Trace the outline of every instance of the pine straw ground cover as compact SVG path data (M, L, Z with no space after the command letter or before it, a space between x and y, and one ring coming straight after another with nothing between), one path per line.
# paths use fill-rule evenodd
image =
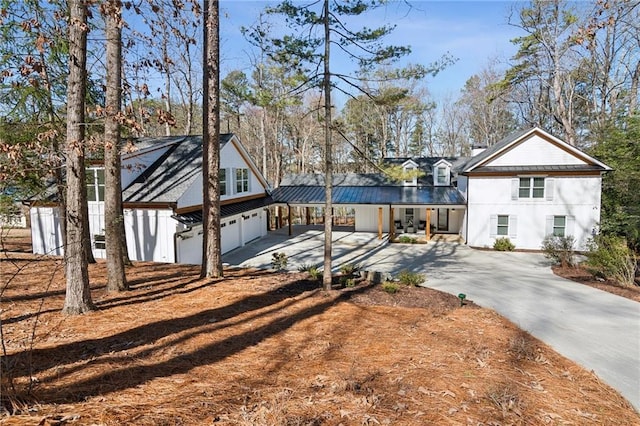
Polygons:
M247 270L226 270L224 279L212 281L199 280L197 267L167 264L137 263L126 271L133 290L113 295L104 291L105 264L101 262L90 267L92 294L98 310L81 316L63 316L64 283L60 259L8 253L0 258L3 288L1 317L5 351L2 366L2 401L5 411L0 418L3 424L144 425L350 425L376 424L403 425L639 425L640 417L621 396L590 373L555 352L492 311L472 305L461 307L456 297L428 289L404 287L392 296L364 282L353 288L323 292L303 274Z

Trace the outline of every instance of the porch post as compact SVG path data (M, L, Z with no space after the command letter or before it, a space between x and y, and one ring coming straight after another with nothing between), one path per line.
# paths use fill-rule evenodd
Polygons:
M288 235L291 236L292 236L292 208L289 204L288 207Z
M282 227L284 222L283 211L282 206L278 206L278 213L277 224L278 222L277 228L281 228Z
M393 240L395 236L394 216L394 208L392 207L390 207L389 224L389 230L390 240Z
M309 207L305 207L305 215L306 225L310 225L311 220L310 209Z
M382 207L379 207L378 210L378 239L382 239L382 234L383 224L382 226L383 218L383 211Z
M430 240L431 236L431 230L430 232L431 224L431 210L432 209L428 208L426 210L426 224L425 231L426 239L429 240Z

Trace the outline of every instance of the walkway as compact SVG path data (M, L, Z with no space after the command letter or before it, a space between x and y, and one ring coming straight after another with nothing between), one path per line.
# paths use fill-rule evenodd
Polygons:
M386 239L378 240L376 234L338 231L333 234L333 267L337 270L342 263L358 263L365 269L395 274L404 269L424 273L428 279L424 285L456 295L462 293L479 305L492 309L551 346L559 353L593 371L603 380L618 390L640 411L640 303L557 277L551 272L549 262L539 253L515 253L475 250L461 244L443 242L424 244L388 244ZM288 270L296 270L303 265L322 266L323 252L323 234L321 228L296 227L296 236L288 237L284 230L280 230L247 246L224 255L223 260L232 265L270 269L272 252L285 252L289 258Z

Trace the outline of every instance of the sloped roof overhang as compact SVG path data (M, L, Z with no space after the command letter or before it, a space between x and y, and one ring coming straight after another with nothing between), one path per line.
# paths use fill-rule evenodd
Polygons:
M332 203L336 205L386 205L411 206L453 206L464 207L466 202L463 196L455 187L431 187L427 186L419 187L384 186L339 186L332 189ZM325 188L320 186L280 186L272 191L273 204L300 205L322 205L325 201Z
M273 202L270 196L266 196L266 197L251 199L240 202L221 205L220 210L220 215L222 219L244 213L261 208L265 208ZM188 226L203 224L203 212L201 208L197 210L183 213L179 213L171 216L179 222Z

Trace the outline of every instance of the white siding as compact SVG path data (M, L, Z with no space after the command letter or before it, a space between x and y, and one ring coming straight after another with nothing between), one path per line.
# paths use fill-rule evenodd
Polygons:
M127 244L130 260L165 262L175 262L175 245L174 243L175 233L178 228L178 222L171 217L173 213L168 209L125 209L124 214L124 222L127 240Z
M227 186L228 190L227 195L221 196L221 201L254 195L264 194L265 188L232 143L226 143L221 152L221 166L227 170ZM178 200L177 205L178 209L188 207L201 205L202 201L203 185L202 176L199 176ZM235 178L232 171L238 168L245 168L249 169L249 191L237 194L235 194Z
M30 212L32 243L32 249L33 253L37 254L56 255L60 256L64 254L63 241L63 237L61 231L59 209L51 207L31 207Z
M379 206L358 206L354 208L355 212L355 232L378 232L378 210ZM389 205L382 207L383 214L382 223L382 232L386 233L389 232ZM394 213L395 217L398 218L398 209L396 209Z
M568 165L585 164L585 162L574 155L537 135L533 136L518 144L513 148L494 160L484 165L487 166L510 166L533 165Z
M105 229L104 202L89 202L88 204L89 222L91 245L92 250L95 258L106 258L106 250L102 249L96 249L95 240L95 234L104 235Z
M491 215L507 215L517 217L516 229L508 231L516 236L512 238L516 248L539 250L546 233L546 217L555 215L574 216L573 235L576 239L576 245L579 250L585 250L587 241L600 219L600 200L601 180L599 176L588 177L584 176L579 177L553 176L554 197L550 201L546 196L540 199L524 198L511 200L512 177L503 177L471 178L469 182L468 197L468 218L467 244L477 247L492 247L495 239L491 238L490 221Z

